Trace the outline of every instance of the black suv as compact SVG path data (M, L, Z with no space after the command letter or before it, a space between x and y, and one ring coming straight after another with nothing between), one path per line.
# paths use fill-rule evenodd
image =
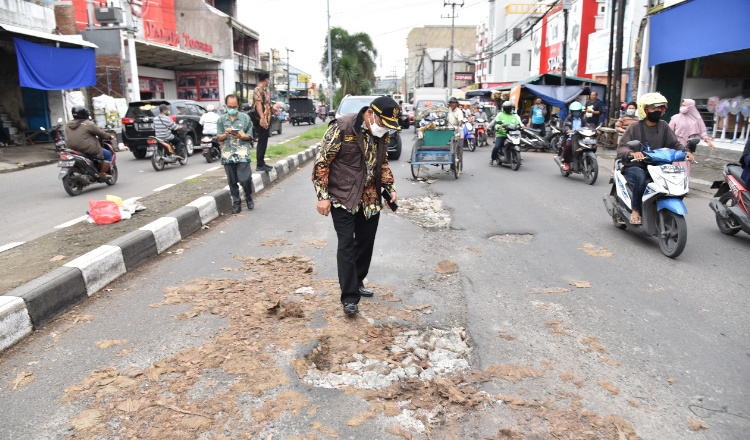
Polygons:
M153 120L159 113L159 106L166 103L169 107L170 117L178 123L182 121L183 128L179 134L181 136L188 155L193 155L195 143L201 139L202 127L199 123L200 118L206 111L200 104L191 100L148 100L130 102L126 115L122 120L123 128L122 133L124 145L130 149L135 157L139 159L146 156L147 141L149 136L155 136L155 131L153 125Z

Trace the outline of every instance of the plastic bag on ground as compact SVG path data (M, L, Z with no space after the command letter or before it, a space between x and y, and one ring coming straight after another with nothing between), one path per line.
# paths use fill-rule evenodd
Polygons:
M120 197L112 195L107 195L106 198L106 200L115 202L118 206L122 205L123 201Z
M117 203L113 201L103 200L89 200L90 209L89 214L91 218L96 224L103 225L109 224L117 222L122 218Z

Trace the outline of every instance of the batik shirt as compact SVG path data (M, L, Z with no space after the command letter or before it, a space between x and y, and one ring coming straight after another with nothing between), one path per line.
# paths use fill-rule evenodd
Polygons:
M313 182L319 200L330 200L333 207L344 208L351 214L355 214L361 209L367 219L380 212L382 205L375 184L374 174L377 162L377 139L372 136L363 121L361 128L364 139L365 155L365 166L367 174L364 190L359 203L349 210L339 202L336 197L328 193L328 178L329 168L341 148L341 142L342 135L337 123L332 124L324 134L323 141L316 154L313 172ZM391 193L395 193L393 176L388 164L387 153L382 166L381 187ZM387 134L383 142L387 145L389 141Z
M250 151L252 145L250 141L241 140L228 135L222 143L221 165L233 163L251 162ZM248 115L238 112L233 122L229 114L225 114L220 117L217 122L217 133L220 135L225 133L226 128L238 129L241 135L246 135L253 136L252 123Z

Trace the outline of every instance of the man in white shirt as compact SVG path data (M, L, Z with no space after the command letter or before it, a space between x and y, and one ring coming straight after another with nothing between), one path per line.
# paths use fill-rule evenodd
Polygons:
M217 135L217 122L220 116L216 113L215 108L211 103L206 108L207 112L202 115L199 122L203 127L203 135Z
M448 114L447 121L450 126L456 129L457 134L460 128L462 131L463 123L464 119L465 119L463 110L458 108L458 101L455 97L451 97L449 101L449 106L450 110Z

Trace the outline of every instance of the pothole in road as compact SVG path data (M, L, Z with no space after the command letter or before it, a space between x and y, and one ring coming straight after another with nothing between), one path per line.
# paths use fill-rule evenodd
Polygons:
M498 243L530 243L533 239L535 235L528 233L507 233L503 234L499 234L493 235L488 238L491 241Z
M365 355L355 352L351 363L337 357L337 353L343 353L350 341L325 338L306 359L310 364L303 381L307 384L324 388L341 388L351 386L356 388L378 390L411 377L426 381L470 368L467 356L471 349L466 342L466 333L461 327L448 330L430 328L423 330L410 330L397 333L391 338L376 337L373 341L361 340L359 342L365 350Z
M426 197L416 197L400 199L397 215L401 216L424 228L448 228L452 219L449 211L443 208L442 201L435 197L424 196Z

